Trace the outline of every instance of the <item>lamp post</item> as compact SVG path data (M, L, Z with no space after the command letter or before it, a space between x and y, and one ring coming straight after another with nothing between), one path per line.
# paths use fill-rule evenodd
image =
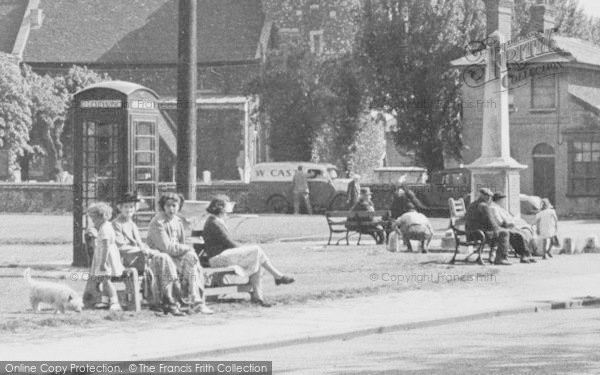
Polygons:
M177 96L177 110L178 114L177 127L177 155L176 184L177 192L181 194L187 199L196 200L196 134L197 130L196 113L197 65L197 0L179 0L178 17L178 73Z

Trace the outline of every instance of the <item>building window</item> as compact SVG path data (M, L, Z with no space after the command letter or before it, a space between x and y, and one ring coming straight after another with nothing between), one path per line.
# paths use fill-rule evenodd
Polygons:
M551 110L556 108L557 93L556 86L556 75L550 75L548 76L544 76L532 77L531 86L531 108L536 109Z
M323 34L323 30L318 30L316 31L312 30L314 31L310 31L310 52L318 55L322 54L324 49Z
M569 142L569 194L573 195L590 196L600 196L600 141L591 141L587 140L582 142L576 141Z

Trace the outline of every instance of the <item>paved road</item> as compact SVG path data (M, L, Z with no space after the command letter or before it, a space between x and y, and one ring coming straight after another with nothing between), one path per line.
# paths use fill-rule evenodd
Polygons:
M435 327L367 336L344 341L337 341L315 344L294 346L271 350L231 354L209 360L273 360L274 373L307 374L434 374L600 374L600 309L584 309L579 310L558 310L529 314L524 314ZM206 361L210 358L198 358Z

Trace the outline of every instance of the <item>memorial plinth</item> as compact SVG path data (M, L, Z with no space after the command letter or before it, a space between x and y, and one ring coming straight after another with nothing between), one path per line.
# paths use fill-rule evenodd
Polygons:
M498 42L487 48L487 63L485 75L484 94L484 102L488 100L490 104L483 107L482 156L466 167L471 170L472 176L471 182L472 194L476 195L481 187L486 187L495 192L503 193L507 198L505 202L506 207L513 215L520 215L520 171L528 167L514 160L510 155L509 112L508 103L508 76L505 53L501 47L505 41L503 36L497 31L489 36Z

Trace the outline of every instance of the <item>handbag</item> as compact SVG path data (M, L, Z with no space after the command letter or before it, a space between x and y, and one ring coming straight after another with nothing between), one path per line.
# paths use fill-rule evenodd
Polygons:
M391 234L390 233L389 240L387 246L387 250L391 252L398 252L400 251L398 233L395 229Z

